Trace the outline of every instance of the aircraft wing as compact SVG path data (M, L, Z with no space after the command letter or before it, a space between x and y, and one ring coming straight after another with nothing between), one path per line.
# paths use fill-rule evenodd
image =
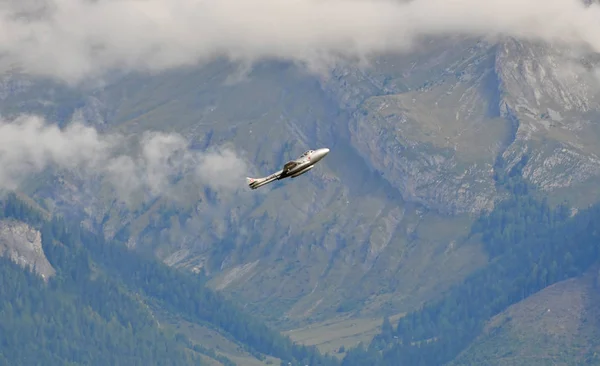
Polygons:
M293 160L292 161L288 161L284 166L283 168L283 172L286 172L293 168L299 164L297 161Z

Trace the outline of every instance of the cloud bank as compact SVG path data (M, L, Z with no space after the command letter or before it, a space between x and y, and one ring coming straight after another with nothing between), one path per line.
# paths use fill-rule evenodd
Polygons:
M26 72L56 78L71 83L114 69L152 71L205 62L220 57L246 62L267 58L291 60L317 68L339 58L359 60L374 54L409 50L419 37L458 34L481 36L508 36L559 43L600 51L600 7L596 5L585 7L581 0L414 0L407 2L388 0L39 0L9 0L0 3L0 64L3 68L18 67Z
M237 157L234 151L224 148L201 152L190 149L188 143L181 135L158 132L147 132L135 143L128 142L126 136L114 134L100 134L93 128L76 121L61 130L55 125L47 123L38 116L24 115L13 121L0 120L0 190L12 190L32 175L50 167L81 172L89 177L101 176L114 187L122 201L128 202L133 195L141 195L145 199L174 193L175 187L173 183L184 175L194 183L192 189L201 189L208 186L216 190L235 190L243 186L247 167L244 161ZM121 153L123 146L132 146L132 151Z

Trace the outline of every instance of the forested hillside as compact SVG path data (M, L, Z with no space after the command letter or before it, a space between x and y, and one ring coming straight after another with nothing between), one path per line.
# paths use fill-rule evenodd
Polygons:
M246 314L205 287L202 277L170 268L154 259L132 253L120 243L109 242L77 225L72 225L59 218L47 219L11 194L0 206L0 218L23 221L41 230L44 253L58 273L46 283L39 277L4 258L0 260L0 365L203 365L200 353L212 353L201 345L194 345L186 337L159 326L148 306L152 304L192 322L199 323L221 331L261 360L268 354L280 359L286 364L336 365L336 361L322 356L312 348L294 345L291 341ZM232 365L233 361L220 359L223 364Z
M450 362L477 337L488 320L508 307L556 282L582 274L597 261L599 252L597 227L600 223L600 205L593 206L571 217L565 204L552 208L521 176L520 164L505 175L496 175L498 186L510 192L510 198L498 204L490 214L483 216L474 224L471 235L480 235L490 258L488 265L472 274L460 284L454 287L439 300L430 303L400 319L395 330L392 326L385 327L365 350L357 349L349 352L343 363L344 366L371 364L376 365L440 365Z

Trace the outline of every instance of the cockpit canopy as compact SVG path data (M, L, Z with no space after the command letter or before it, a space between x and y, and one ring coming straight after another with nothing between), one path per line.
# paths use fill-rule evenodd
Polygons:
M301 158L305 157L315 151L313 150L309 150L305 152L300 156Z

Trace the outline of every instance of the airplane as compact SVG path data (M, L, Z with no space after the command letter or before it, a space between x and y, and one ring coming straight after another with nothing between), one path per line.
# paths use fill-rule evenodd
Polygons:
M309 150L305 152L296 159L287 162L282 169L266 177L260 178L254 178L246 177L246 181L249 187L253 190L270 183L276 180L280 180L288 177L295 178L307 172L313 168L315 164L325 157L330 151L328 148L322 148L315 150Z

